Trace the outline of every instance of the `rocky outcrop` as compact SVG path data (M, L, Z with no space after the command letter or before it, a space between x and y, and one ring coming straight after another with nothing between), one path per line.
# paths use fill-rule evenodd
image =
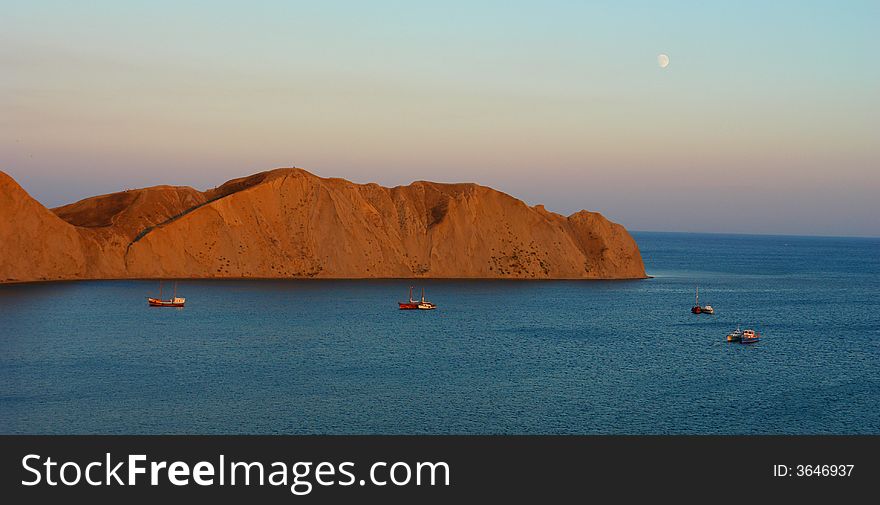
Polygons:
M97 278L399 278L422 277L447 278L598 279L645 278L645 273L638 247L626 230L597 213L582 211L567 217L547 211L541 206L531 207L506 194L475 184L443 184L419 181L406 186L390 188L316 176L301 169L279 169L228 182L204 193L188 187L159 186L91 198L50 211L34 200L7 175L0 173L0 282Z

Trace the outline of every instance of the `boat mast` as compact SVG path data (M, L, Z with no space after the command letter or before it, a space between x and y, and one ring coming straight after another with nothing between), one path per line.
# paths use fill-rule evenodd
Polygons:
M696 290L696 294L695 305L698 306L699 306L699 289L697 286Z
M421 303L424 303L425 301L425 290L423 286L422 288L421 299Z

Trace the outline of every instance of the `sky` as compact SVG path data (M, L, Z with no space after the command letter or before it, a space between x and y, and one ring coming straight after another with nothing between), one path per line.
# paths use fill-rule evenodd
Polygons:
M204 190L236 177L278 167L298 166L319 175L394 186L419 180L479 182L565 215L583 208L599 212L633 230L880 236L880 1L686 1L678 2L576 1L168 2L57 2L0 0L0 167L49 208L98 194L158 184L190 185ZM669 54L669 67L659 68L657 55Z

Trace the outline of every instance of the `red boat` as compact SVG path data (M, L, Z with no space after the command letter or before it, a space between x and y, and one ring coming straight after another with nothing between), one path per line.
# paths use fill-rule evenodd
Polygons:
M420 301L412 299L412 292L414 288L411 286L409 290L409 302L399 302L399 310L415 310L419 309L419 305Z
M695 306L692 307L691 312L694 314L701 314L703 313L712 315L714 314L714 310L712 306L708 305L701 307L699 303L699 291L697 286Z
M160 281L159 298L148 297L148 305L152 307L184 307L185 303L185 298L177 297L176 293L177 289L177 283L174 284L174 295L171 299L165 300L162 299L162 283Z

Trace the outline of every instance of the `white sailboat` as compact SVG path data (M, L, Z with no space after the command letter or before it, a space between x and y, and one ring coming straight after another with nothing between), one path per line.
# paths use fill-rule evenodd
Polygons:
M438 308L434 303L429 302L425 300L425 291L423 287L422 290L421 299L417 307L422 310L430 310Z

